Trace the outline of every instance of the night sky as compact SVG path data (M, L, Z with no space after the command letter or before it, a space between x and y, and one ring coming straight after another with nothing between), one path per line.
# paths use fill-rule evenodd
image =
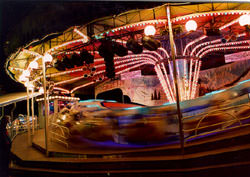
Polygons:
M6 0L4 1L0 1L0 31L1 36L0 67L0 95L5 93L21 91L25 91L25 88L20 84L14 81L5 73L4 64L8 56L12 53L16 51L19 47L24 46L31 41L35 39L40 39L48 34L56 32L61 32L72 26L85 24L97 18L121 13L132 9L151 8L163 4L163 2L141 2L139 1L135 2L117 1L119 2L111 1L60 1L10 1Z

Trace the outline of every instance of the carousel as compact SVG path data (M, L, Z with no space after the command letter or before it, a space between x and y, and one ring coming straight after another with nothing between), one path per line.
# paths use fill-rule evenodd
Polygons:
M250 84L249 40L250 28L250 3L168 3L161 6L150 9L133 10L116 15L101 18L80 26L74 26L62 32L50 34L39 40L35 40L20 48L8 58L5 67L7 73L12 79L25 85L27 89L27 113L24 130L14 137L12 151L14 158L13 170L17 173L19 167L23 165L27 168L39 168L39 161L45 173L71 173L64 169L70 161L69 169L78 174L96 174L95 170L99 169L99 174L134 174L146 169L151 172L159 170L156 174L168 174L171 170L184 172L187 167L183 165L182 160L191 161L198 164L206 158L201 155L216 157L212 152L224 147L224 153L232 153L226 149L224 142L249 136L250 108L249 102ZM38 102L38 115L34 122L34 101ZM85 95L93 94L94 98L90 100L82 100L80 94ZM210 146L213 142L221 145L217 148ZM94 167L96 163L101 163L103 168ZM30 119L30 106L32 110L32 123ZM165 162L156 167L155 162ZM172 162L177 165L179 169L174 169ZM120 168L118 164L124 164L124 169ZM16 123L10 126L11 131L13 126L17 127ZM78 163L78 167L74 167L74 163ZM50 167L54 170L45 170ZM29 101L32 97L31 107ZM221 159L222 164L226 163Z

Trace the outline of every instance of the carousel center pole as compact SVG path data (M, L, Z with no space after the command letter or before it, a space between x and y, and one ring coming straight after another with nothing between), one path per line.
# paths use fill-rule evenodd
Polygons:
M42 62L43 78L43 83L44 95L44 99L45 115L45 122L44 120L45 126L45 142L46 156L49 156L48 146L49 138L48 123L48 99L46 85L46 69L44 57L42 58Z
M182 114L180 109L179 92L177 80L177 76L176 63L175 56L174 41L172 27L170 15L170 7L171 6L167 5L167 15L168 21L169 33L169 37L171 49L171 56L173 63L173 68L174 80L176 91L176 99L177 111L179 123L179 129L180 139L181 151L183 155L184 153L184 136L183 131L182 118Z

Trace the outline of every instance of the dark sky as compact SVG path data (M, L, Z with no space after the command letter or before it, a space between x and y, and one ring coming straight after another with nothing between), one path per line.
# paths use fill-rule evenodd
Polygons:
M163 4L163 2L145 2L139 1L135 2L123 1L75 1L24 1L5 1L0 1L0 32L1 36L0 67L0 94L8 92L24 91L24 87L21 85L11 80L4 70L4 64L8 56L12 53L16 51L19 47L24 45L35 39L39 39L50 33L63 31L71 26L84 24L94 19L106 16L118 14L132 9L149 8Z

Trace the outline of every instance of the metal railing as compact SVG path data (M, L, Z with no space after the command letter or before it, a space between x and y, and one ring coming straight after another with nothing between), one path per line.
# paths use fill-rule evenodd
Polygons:
M249 103L245 104L243 104L235 106L233 106L217 109L207 112L206 112L191 116L187 116L182 119L184 126L185 127L185 124L192 123L193 120L193 125L191 128L183 128L184 133L190 135L183 140L186 142L191 139L197 138L202 136L225 131L230 130L241 127L249 126L250 125L250 121L249 122L243 122L243 121L248 119L250 120L250 107ZM248 109L244 111L249 111L247 115L248 116L241 116L239 111L238 110L244 107L248 107L249 109ZM211 123L216 117L217 116L222 119L214 123ZM207 125L202 125L206 120L209 124ZM225 118L226 116L226 120L222 120Z
M69 145L68 143L67 140L70 135L69 129L66 127L58 124L56 121L57 114L53 114L53 115L49 117L49 126L51 137L50 136L51 141L54 141L64 144L68 149Z
M51 137L52 142L53 140L59 142L63 144L64 144L68 149L69 145L67 141L67 140L70 135L69 129L67 127L59 125L60 124L52 123L50 127L51 131L50 132L52 136Z
M8 133L11 140L11 141L19 134L27 132L27 122L25 121L23 124L19 119L15 119L15 120L8 124L6 128L7 128ZM38 122L37 116L35 116L34 119L34 125L32 123L29 125L31 125L30 128L32 130L34 126L35 131L36 130L39 128L38 124L37 120ZM33 132L32 134L32 136L34 132L30 131ZM26 120L26 118L24 119Z

